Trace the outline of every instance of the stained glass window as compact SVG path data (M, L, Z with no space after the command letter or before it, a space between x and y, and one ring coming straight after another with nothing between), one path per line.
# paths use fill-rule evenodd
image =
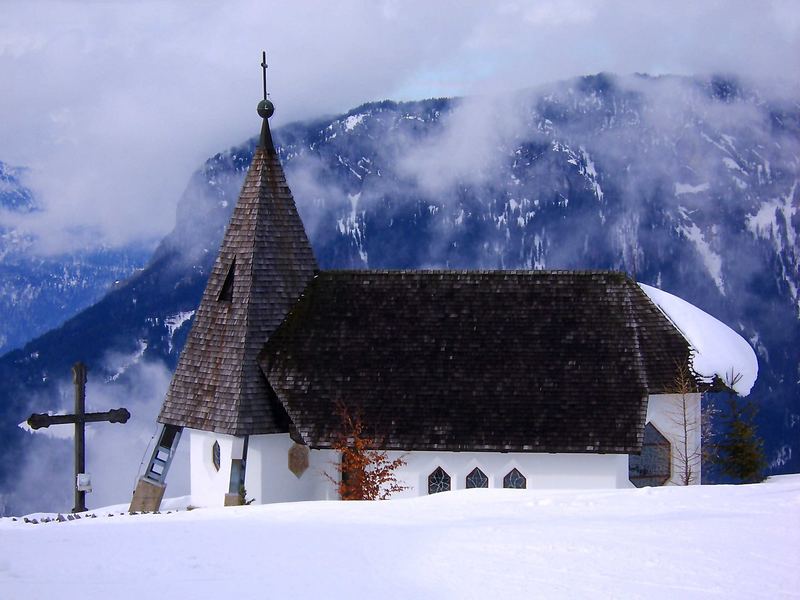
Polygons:
M642 450L640 455L629 455L629 479L636 487L655 486L660 486L667 482L671 475L671 444L649 421L645 426Z
M437 467L428 477L428 493L432 494L451 490L451 478L441 467Z
M480 469L476 467L467 475L466 480L466 489L479 488L488 488L488 477Z
M503 482L503 488L525 489L527 484L526 478L521 473L518 469L514 468L504 477Z

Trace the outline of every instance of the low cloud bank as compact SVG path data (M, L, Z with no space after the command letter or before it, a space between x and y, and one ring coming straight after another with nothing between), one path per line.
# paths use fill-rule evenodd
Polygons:
M139 474L147 460L158 429L156 418L171 377L170 371L161 363L149 361L126 365L124 374L113 381L106 381L98 374L89 371L86 394L87 412L100 412L125 406L132 415L127 424L93 423L86 425L86 467L92 478L93 491L86 496L87 508L93 508L129 502ZM36 438L23 463L7 471L17 473L17 479L10 482L14 488L4 493L5 505L16 512L68 512L73 506L73 425L57 425L32 433ZM171 468L167 482L170 496L188 494L188 444L181 445ZM65 378L59 385L59 392L53 397L36 399L35 407L55 406L58 413L73 413L72 383ZM107 365L111 373L125 364L119 359L119 364Z

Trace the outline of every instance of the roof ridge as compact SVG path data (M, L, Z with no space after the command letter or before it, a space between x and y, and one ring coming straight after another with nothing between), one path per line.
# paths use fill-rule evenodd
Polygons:
M620 276L633 281L629 275L623 271L596 269L577 270L563 269L325 269L319 271L319 275L331 274L354 275L469 275L477 274L486 275L603 275Z

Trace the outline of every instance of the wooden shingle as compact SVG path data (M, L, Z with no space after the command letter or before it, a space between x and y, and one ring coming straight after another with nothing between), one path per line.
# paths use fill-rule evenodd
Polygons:
M575 452L629 453L641 450L648 394L668 391L674 384L677 364L687 364L689 344L630 278L614 272L518 271L330 271L318 273L267 344L258 361L302 440L313 448L328 448L338 433L337 405L341 403L359 415L384 448L408 450Z
M263 120L266 135L255 153L223 240L185 346L158 418L161 423L235 435L243 435L286 431L286 419L282 408L270 391L255 358L270 335L281 322L318 268L279 161L271 142L267 121Z

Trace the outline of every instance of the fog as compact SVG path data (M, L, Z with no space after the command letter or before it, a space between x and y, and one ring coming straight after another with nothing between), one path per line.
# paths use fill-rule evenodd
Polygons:
M155 422L172 374L165 366L157 362L131 363L115 382L89 371L86 393L86 412L102 412L113 408L126 407L132 415L127 423L92 423L86 425L86 469L92 478L93 491L85 496L88 509L129 502L138 477L147 465L159 425ZM73 425L56 425L29 434L35 436L30 452L14 470L17 475L5 497L5 504L12 510L21 508L25 511L69 512L74 504ZM169 474L168 485L170 497L188 494L188 443L184 443L179 449ZM51 407L55 412L73 413L72 380L66 378L58 384L59 392L52 397L32 399L31 405L38 412L44 407ZM112 373L130 362L131 357L113 356L108 358L106 366Z
M800 8L792 0L763 2L552 1L488 3L367 1L268 3L246 0L221 3L182 0L131 2L15 0L5 2L0 32L0 75L5 84L0 99L0 161L30 168L25 181L34 190L41 209L26 216L0 211L0 225L32 235L36 252L52 253L98 245L153 244L174 226L175 204L192 171L208 156L258 133L255 106L261 95L260 50L268 50L269 88L277 108L274 124L344 111L368 100L494 94L599 71L698 74L724 71L764 80L796 82L800 56Z

